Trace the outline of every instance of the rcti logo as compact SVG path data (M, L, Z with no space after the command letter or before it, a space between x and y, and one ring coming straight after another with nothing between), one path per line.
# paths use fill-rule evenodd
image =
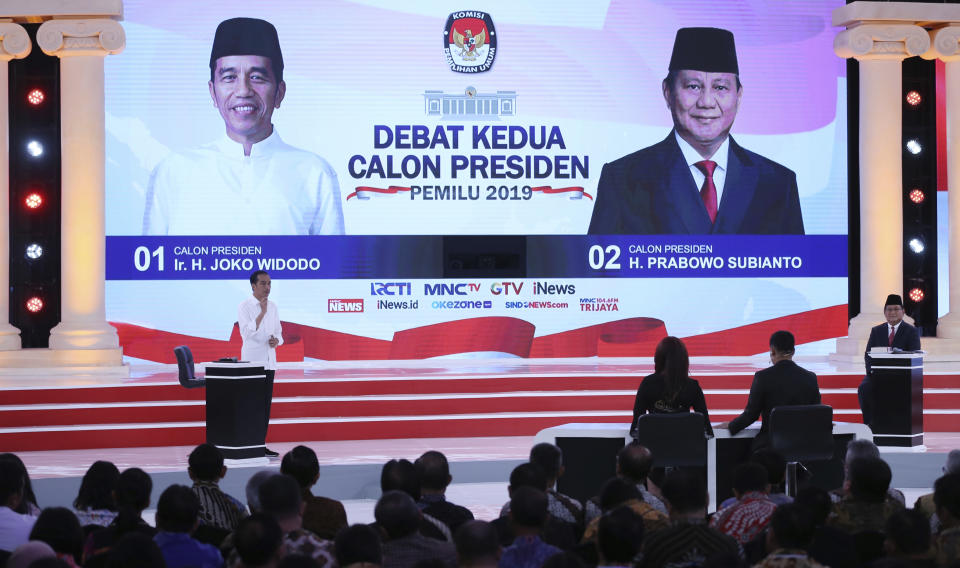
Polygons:
M490 290L493 295L510 295L512 290L512 295L519 295L524 283L505 282L491 284Z
M370 287L370 295L375 296L388 295L386 296L404 295L408 296L412 294L412 287L410 282L371 282Z
M491 68L496 55L497 41L495 27L489 14L479 11L459 11L450 14L445 25L443 43L445 56L448 64L453 71L463 73L474 73L487 71Z

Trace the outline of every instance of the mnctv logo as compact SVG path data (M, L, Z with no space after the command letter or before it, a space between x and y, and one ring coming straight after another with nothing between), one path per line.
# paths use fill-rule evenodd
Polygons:
M364 303L363 299L328 299L328 313L355 313L364 311Z

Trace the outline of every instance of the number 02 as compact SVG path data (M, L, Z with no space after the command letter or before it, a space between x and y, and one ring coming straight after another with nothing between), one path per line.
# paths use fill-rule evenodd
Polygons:
M594 245L589 248L588 259L589 264L592 269L620 269L621 267L618 261L621 253L619 245L608 245L605 250L601 245Z

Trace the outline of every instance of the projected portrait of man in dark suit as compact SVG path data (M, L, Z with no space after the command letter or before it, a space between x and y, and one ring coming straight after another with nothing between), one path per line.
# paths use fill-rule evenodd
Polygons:
M743 97L733 33L715 28L684 28L677 31L668 74L662 84L663 96L672 115L674 128L663 141L608 163L603 168L588 234L803 234L804 230L795 172L740 146L729 134Z

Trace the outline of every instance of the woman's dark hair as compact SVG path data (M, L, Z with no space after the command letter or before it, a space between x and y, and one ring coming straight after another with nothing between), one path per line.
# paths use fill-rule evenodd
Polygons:
M113 493L120 474L118 469L112 462L99 460L92 464L83 477L77 496L73 503L74 509L79 511L86 510L105 510L116 511L117 509Z
M23 497L20 504L16 510L17 513L26 514L29 512L29 504L39 508L37 504L37 500L33 490L29 474L22 460L16 454L10 453L4 453L0 455L0 461L6 462L16 465L21 471L25 480L23 492Z
M669 336L662 339L656 349L654 357L655 373L659 374L665 380L664 397L668 402L674 402L679 395L685 382L689 376L689 358L687 350L683 342L677 337Z
M34 524L28 540L46 542L57 554L67 554L73 557L76 563L80 561L84 544L84 534L78 519L72 511L63 507L50 507L43 510Z

